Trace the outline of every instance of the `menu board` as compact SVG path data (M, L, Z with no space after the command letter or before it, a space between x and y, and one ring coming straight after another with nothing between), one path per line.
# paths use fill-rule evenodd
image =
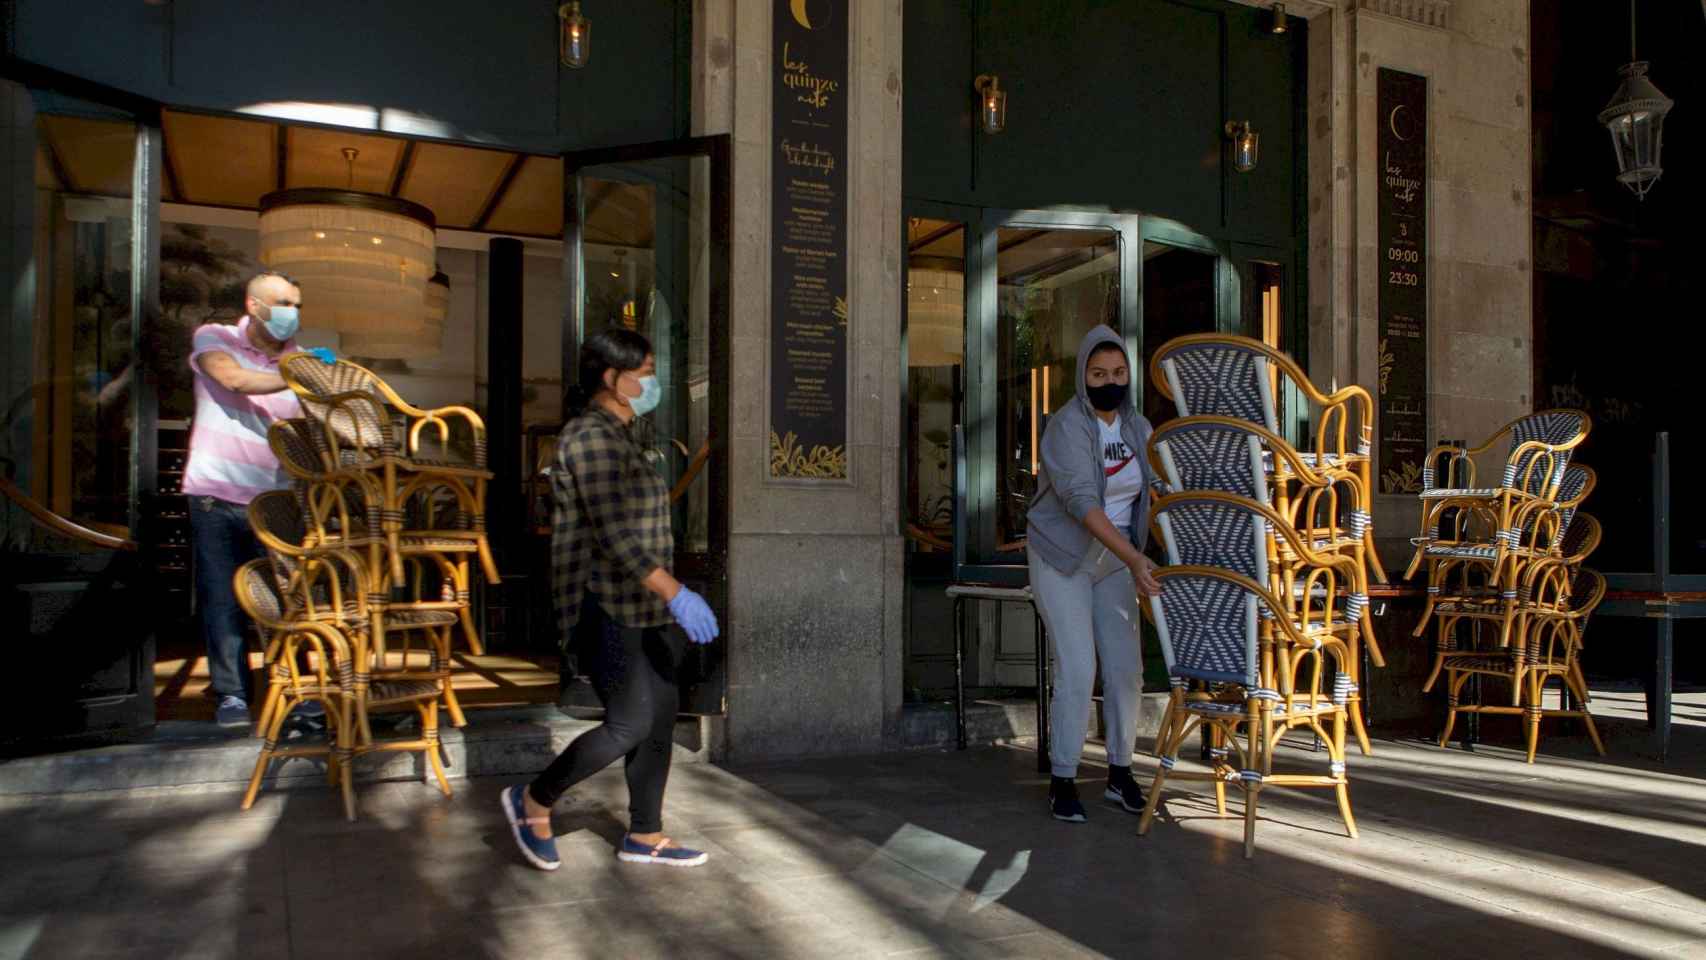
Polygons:
M1388 495L1420 492L1422 465L1428 451L1427 264L1426 226L1427 198L1427 79L1422 77L1381 67L1377 81L1378 138L1378 210L1377 243L1380 256L1378 294L1378 471L1380 492Z
M848 479L848 389L847 142L848 0L774 0L773 60L771 278L772 284L769 377L769 478L779 480L845 483Z

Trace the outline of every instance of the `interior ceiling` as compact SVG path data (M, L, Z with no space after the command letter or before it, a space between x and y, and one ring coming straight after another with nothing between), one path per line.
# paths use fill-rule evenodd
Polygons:
M277 189L304 187L349 188L411 200L433 211L439 228L553 239L562 237L564 185L560 158L247 119L165 111L162 123L165 170L163 200L175 203L255 210L262 195ZM124 123L44 114L38 125L36 185L66 193L122 197L130 194L133 127ZM655 229L652 187L591 179L586 182L586 241L619 246L650 247ZM358 150L353 165L342 155L345 148Z

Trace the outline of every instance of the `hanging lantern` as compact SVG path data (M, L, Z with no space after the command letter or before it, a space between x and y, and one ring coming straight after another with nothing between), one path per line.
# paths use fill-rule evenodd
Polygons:
M910 268L908 274L907 359L908 367L941 367L961 364L964 352L964 277L961 273L942 270Z
M1645 61L1633 61L1620 69L1623 80L1607 108L1598 115L1599 122L1607 127L1611 137L1619 169L1617 179L1642 199L1662 174L1661 158L1663 121L1675 103L1662 94L1646 76L1648 65Z
M581 12L580 2L573 0L561 5L558 11L560 32L559 39L559 54L562 65L576 69L584 67L588 61L590 53L590 22Z
M391 331L347 332L340 335L340 352L353 358L399 360L426 359L438 356L442 350L444 326L447 318L450 295L449 278L442 272L437 272L427 283L424 294L424 327L418 335Z
M306 327L344 332L419 336L424 327L424 290L436 262L434 215L426 207L398 198L348 189L300 188L271 192L260 199L259 258L266 267L291 276L304 291ZM355 150L346 147L345 154L353 174Z
M1663 95L1646 76L1648 62L1639 60L1636 50L1636 0L1630 0L1630 23L1631 62L1620 69L1623 80L1606 109L1598 115L1598 120L1610 133L1619 168L1618 179L1641 200L1662 175L1661 159L1663 122L1674 103Z

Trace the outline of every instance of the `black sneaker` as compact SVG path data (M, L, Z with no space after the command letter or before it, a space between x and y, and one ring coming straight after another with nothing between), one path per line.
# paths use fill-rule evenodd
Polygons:
M1117 804L1130 813L1141 814L1145 808L1145 799L1140 787L1132 776L1130 767L1110 766L1108 783L1104 795L1104 800Z
M1082 823L1087 821L1086 811L1078 796L1075 782L1072 778L1052 777L1049 794L1050 809L1054 818L1065 822Z

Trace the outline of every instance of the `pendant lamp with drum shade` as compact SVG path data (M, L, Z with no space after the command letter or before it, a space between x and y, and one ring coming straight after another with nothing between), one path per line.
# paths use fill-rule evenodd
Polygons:
M963 361L965 335L964 314L964 274L953 271L913 267L908 270L907 361L908 367L938 367L958 365Z
M406 331L346 332L339 335L341 352L355 360L413 360L434 358L441 353L450 297L450 288L448 276L439 270L427 283L424 294L424 327L419 334L411 334Z
M349 189L309 187L275 191L260 198L259 257L264 266L290 276L303 289L305 326L344 334L382 335L389 340L422 336L426 326L426 287L435 270L435 217L428 208L404 199L354 190L355 148L342 150L350 169Z

